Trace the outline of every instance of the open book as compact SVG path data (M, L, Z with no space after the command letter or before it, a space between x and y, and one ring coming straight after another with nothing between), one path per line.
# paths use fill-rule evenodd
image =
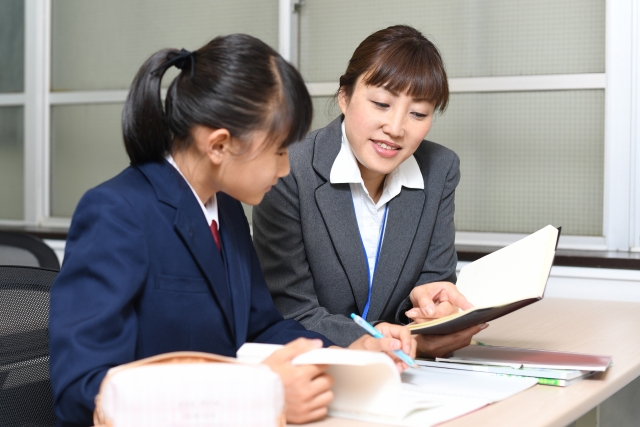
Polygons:
M334 379L333 392L335 397L329 406L329 415L333 417L355 419L388 425L427 427L452 419L525 390L536 383L536 379L496 378L473 372L463 375L457 372L447 373L440 369L409 369L400 376L393 361L386 354L359 350L324 348L310 351L293 359L293 365L318 364L329 364L327 371ZM259 363L282 346L269 344L246 343L237 352L238 360L245 363Z
M356 415L367 415L391 422L400 420L413 411L438 406L440 402L402 393L400 376L392 359L385 354L365 351L324 348L305 353L292 360L293 365L318 364L329 364L328 372L334 379L334 399L330 407L330 414L337 417L352 418ZM239 361L258 364L281 346L275 345L247 343L238 350L237 357Z
M559 229L550 225L508 246L468 264L461 269L457 282L457 288L475 308L428 322L407 325L413 334L450 334L472 326L498 318L542 299L553 261L560 233Z

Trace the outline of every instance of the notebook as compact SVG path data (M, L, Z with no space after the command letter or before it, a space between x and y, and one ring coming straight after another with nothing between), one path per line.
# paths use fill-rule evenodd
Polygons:
M436 358L436 362L451 362L461 364L508 366L516 369L523 368L563 369L585 371L605 371L612 363L612 356L553 351L510 347L471 345L454 352L449 358Z
M457 288L474 307L445 317L427 322L407 325L413 334L451 334L472 326L498 318L542 299L553 261L560 233L559 229L550 225L510 245L466 265L461 269L457 282Z

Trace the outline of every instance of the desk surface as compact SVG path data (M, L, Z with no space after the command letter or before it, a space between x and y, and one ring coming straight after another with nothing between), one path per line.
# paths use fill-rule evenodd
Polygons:
M612 395L640 375L640 303L605 302L548 298L490 323L490 327L475 337L486 344L613 355L613 366L606 371L565 388L538 385L506 400L490 405L472 413L440 425L445 427L497 426L540 427L564 427ZM330 418L307 425L317 427L359 427L380 425L341 419Z

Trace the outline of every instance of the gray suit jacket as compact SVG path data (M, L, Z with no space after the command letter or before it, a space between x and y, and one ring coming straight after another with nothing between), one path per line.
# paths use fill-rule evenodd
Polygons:
M368 295L368 281L367 270L349 184L330 184L329 177L333 163L341 148L341 116L324 128L310 133L304 141L290 147L291 174L280 181L253 210L253 230L254 242L265 277L276 306L286 318L292 318L302 323L306 328L321 333L340 346L347 346L365 332L348 317L352 313L362 314ZM412 306L408 298L414 286L443 280L455 282L456 264L454 214L454 192L460 178L458 155L441 145L424 140L414 154L424 178L425 190L402 188L400 194L390 201L385 234L373 283L368 319L407 324L404 312Z

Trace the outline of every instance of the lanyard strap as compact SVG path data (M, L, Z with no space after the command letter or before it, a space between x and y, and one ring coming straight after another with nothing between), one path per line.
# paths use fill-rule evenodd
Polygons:
M367 301L362 314L362 318L366 320L370 304L371 298L373 281L377 267L382 244L383 237L385 229L388 209L388 202L385 206L385 209L381 228L380 232L373 273L373 278L370 273L369 260L367 254L366 249L363 242L361 233L360 233L361 242L367 268L368 288L368 294Z

